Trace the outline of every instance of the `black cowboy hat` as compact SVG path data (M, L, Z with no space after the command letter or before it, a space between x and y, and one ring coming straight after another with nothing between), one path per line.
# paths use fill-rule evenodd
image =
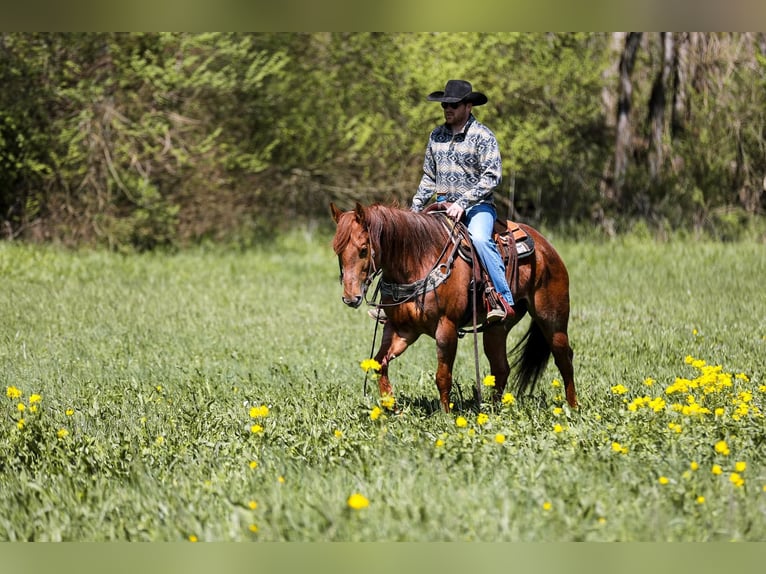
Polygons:
M430 101L434 101L450 103L465 101L475 106L479 106L487 103L488 99L483 93L472 91L472 87L469 82L462 80L449 80L446 85L444 91L439 91L433 92L426 97Z

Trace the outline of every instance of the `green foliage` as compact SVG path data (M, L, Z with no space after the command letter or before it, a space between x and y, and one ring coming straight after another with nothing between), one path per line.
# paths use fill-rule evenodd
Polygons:
M763 213L764 138L766 69L751 34L703 34L689 55L695 74L683 85L689 100L682 128L666 136L660 178L649 175L646 113L649 95L661 63L654 52L655 36L645 35L633 76L632 153L621 202L607 198L615 135L607 97L615 98L620 85L610 72L619 57L607 33L8 33L0 36L0 218L3 236L57 240L69 244L101 244L116 249L139 249L261 236L260 224L288 226L294 218L324 220L329 202L409 201L419 181L428 132L443 119L440 107L425 98L452 77L468 78L490 101L474 113L497 134L504 161L504 182L498 195L501 216L510 212L510 193L522 218L565 224L594 220L606 229L628 229L637 218L655 227L702 229L718 210L741 208L754 218Z
M421 541L759 541L766 535L763 411L765 407L764 299L757 297L766 268L760 244L684 240L655 243L644 234L603 242L553 239L570 270L573 311L570 325L581 408L573 412L565 406L552 364L534 396L476 409L468 401L475 371L471 343L461 342L456 365L455 413L440 414L434 385L435 343L424 338L391 364L391 374L401 414L389 412L372 384L370 396L363 396L361 361L367 358L374 327L365 314L342 306L330 238L306 230L279 237L273 247L238 252L210 249L120 255L101 251L73 251L0 243L0 270L7 302L0 314L0 540L131 541ZM347 504L353 492L363 495L370 504L357 510ZM710 372L686 356L722 367ZM511 343L524 333L524 323L511 332ZM724 413L694 412L694 404ZM704 381L723 385L705 390ZM735 471L745 483L731 482Z

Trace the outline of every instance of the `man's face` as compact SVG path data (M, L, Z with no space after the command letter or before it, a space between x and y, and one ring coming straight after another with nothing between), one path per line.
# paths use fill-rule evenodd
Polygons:
M472 104L464 102L458 103L442 103L446 125L454 129L462 127L467 120L471 112Z

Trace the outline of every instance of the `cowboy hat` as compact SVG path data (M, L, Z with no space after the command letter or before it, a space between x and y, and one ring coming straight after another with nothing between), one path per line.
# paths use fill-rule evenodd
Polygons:
M430 101L434 101L450 103L465 101L475 106L479 106L487 103L488 99L483 93L472 91L472 87L469 82L462 80L449 80L446 84L444 91L439 91L433 92L426 97Z

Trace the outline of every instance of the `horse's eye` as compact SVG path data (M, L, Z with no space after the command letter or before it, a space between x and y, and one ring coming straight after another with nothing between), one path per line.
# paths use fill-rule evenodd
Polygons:
M367 247L365 247L360 250L360 258L365 259L366 259L368 255L368 251Z

